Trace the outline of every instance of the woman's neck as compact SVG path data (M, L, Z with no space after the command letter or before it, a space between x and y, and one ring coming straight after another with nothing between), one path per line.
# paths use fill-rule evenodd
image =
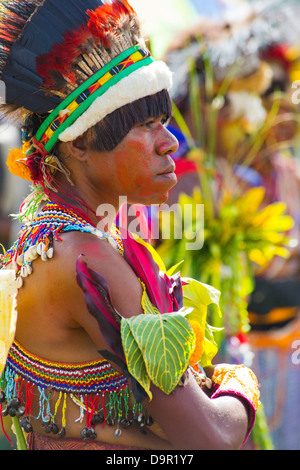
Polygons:
M58 192L47 191L47 195L51 201L69 209L92 225L96 227L103 232L110 232L112 226L115 221L118 210L112 205L106 203L100 204L95 208L95 204L87 202L84 198L77 194L73 189L69 191L56 191Z

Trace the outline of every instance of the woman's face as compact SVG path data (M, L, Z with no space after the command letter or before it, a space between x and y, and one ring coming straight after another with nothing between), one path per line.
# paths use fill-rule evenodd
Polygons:
M121 195L126 197L129 204L140 204L147 205L164 203L167 199L169 191L177 182L174 162L170 155L176 152L178 145L177 139L168 131L163 123L163 116L156 119L150 119L145 122L134 127L117 147L108 153L96 152L90 152L92 160L94 185L98 184L103 200L103 189L107 192L106 200L118 199Z

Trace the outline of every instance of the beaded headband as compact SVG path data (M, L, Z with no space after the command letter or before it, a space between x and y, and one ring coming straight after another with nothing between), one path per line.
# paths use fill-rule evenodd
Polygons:
M163 62L155 62L148 50L136 45L120 54L92 76L67 97L58 107L53 110L40 127L36 135L36 140L42 144L46 151L50 152L59 139L65 142L75 139L114 110L148 94L153 94L171 86L171 74ZM144 72L140 69L146 66L151 66ZM135 87L133 82L139 82L139 88ZM121 80L126 79L125 82L121 84ZM151 75L155 74L155 80Z

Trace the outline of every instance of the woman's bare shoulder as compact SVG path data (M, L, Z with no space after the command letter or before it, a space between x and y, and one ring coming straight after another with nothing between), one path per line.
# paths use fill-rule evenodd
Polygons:
M108 286L113 304L118 311L123 315L131 315L131 311L141 314L141 302L142 288L139 280L128 263L125 260L120 252L105 239L99 239L94 234L71 232L65 234L61 237L62 241L56 242L53 260L53 271L58 273L63 283L67 283L67 287L71 292L74 288L78 294L78 284L76 279L78 262L83 262L88 268L104 278Z

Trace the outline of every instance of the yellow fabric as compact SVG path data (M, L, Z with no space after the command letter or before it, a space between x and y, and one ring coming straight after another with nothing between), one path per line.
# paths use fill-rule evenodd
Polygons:
M155 308L151 302L147 293L145 284L141 281L140 281L142 286L143 292L142 297L141 304L144 314L156 314L156 315L160 313L158 309L156 307Z
M257 379L254 373L248 368L243 365L238 365L222 364L215 367L212 381L219 386L218 390L218 394L223 393L234 393L238 395L243 396L251 402L256 410L257 410L259 403L259 398L260 394Z

